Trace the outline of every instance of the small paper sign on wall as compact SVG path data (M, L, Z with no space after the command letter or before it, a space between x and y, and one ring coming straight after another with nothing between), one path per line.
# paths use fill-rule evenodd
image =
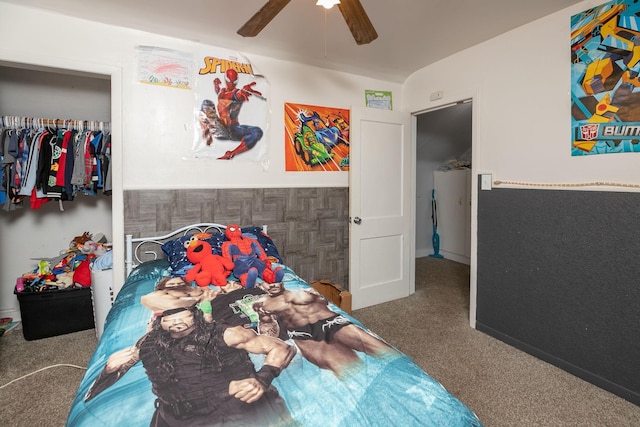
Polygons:
M388 110L392 110L392 91L387 91L365 90L365 95L366 107L371 108L375 108Z
M192 59L191 55L184 52L150 46L137 46L137 56L137 81L143 83L183 89L191 89Z

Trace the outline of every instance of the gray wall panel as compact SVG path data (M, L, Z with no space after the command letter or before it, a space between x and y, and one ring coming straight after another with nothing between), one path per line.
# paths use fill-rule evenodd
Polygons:
M477 324L478 328L640 405L640 274L640 193L520 189L495 189L478 192Z
M223 224L236 223L243 227L268 225L268 233L276 244L287 265L308 282L320 279L329 279L348 288L348 188L324 188L231 189L143 190L128 190L124 192L124 217L125 233L140 236L160 235L189 224L200 222L215 222Z

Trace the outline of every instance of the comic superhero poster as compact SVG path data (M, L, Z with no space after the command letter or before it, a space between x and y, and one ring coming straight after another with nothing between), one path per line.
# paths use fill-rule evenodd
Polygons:
M246 58L234 52L209 50L195 56L197 61L195 118L193 150L196 157L216 159L223 161L262 161L267 151L268 102L269 84L265 78L255 73L254 67Z
M285 161L286 171L349 171L349 125L350 119L349 110L335 108L289 103L285 103L284 108L285 143Z
M571 17L571 84L572 156L613 153L640 152L640 46L637 41L640 34L640 3L632 0L614 0L584 11Z

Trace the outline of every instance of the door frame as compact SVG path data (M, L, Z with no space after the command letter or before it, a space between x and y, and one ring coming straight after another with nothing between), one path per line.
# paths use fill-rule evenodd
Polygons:
M478 198L477 163L480 156L479 150L478 125L480 121L480 91L462 91L443 98L435 102L426 101L430 104L409 113L412 117L412 134L411 138L412 164L412 185L414 210L413 216L417 216L416 190L417 146L417 123L418 115L446 107L470 99L473 105L472 111L471 138L472 155L471 170L471 202L470 275L469 284L470 288L469 303L469 324L472 328L476 329L477 291L477 202ZM414 220L412 234L414 239L413 250L415 254L415 222ZM415 258L412 267L415 271ZM488 170L482 173L490 173Z

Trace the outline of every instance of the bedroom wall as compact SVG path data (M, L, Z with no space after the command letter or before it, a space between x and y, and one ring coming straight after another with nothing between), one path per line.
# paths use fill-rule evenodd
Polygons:
M623 376L638 375L637 366L630 369L628 363L639 359L637 346L601 348L613 336L618 343L625 342L634 325L640 324L639 301L635 291L620 299L620 287L626 283L610 278L639 277L640 269L637 263L621 257L617 250L601 250L604 236L626 236L622 250L631 255L640 252L637 228L619 218L629 218L640 206L637 198L640 187L639 153L630 153L572 157L570 153L570 16L602 2L586 1L526 25L418 71L404 83L403 110L416 111L473 97L472 252L471 266L472 296L470 319L485 331L561 367L628 399L639 402L640 386ZM582 264L575 259L577 253L567 248L589 251L585 256L597 255L598 263L588 266L593 274L580 276L583 280L579 288L569 286ZM484 173L492 174L493 180L514 181L521 185L502 185L489 191L478 190L477 176ZM618 183L610 186L570 187L562 184L597 182ZM429 93L442 90L445 97L437 103L428 103ZM595 210L615 196L621 200L607 207L604 217ZM509 218L512 224L501 222L502 216L489 214L498 211ZM568 292L562 299L554 298L561 288ZM523 261L528 256L539 261L532 265ZM621 364L610 364L613 353ZM562 239L562 251L553 240ZM473 304L477 293L477 317ZM518 311L516 302L527 309ZM507 226L519 233L508 233ZM546 238L524 239L536 235ZM607 322L594 328L603 318ZM532 213L535 221L526 220ZM505 188L513 192L502 194Z
M639 153L571 157L570 108L570 51L569 40L571 15L603 2L583 1L576 6L570 7L454 55L418 71L408 78L403 87L403 111L415 112L473 97L473 133L474 139L473 162L477 173L492 173L495 180L548 184L602 181L637 184L640 180L640 171L637 167ZM431 92L443 91L443 100L428 102ZM605 191L640 191L640 188L606 188Z
M124 259L124 191L143 190L181 190L253 188L348 188L348 172L310 173L284 171L284 137L283 102L292 102L341 108L364 107L364 89L392 91L396 105L402 104L401 85L350 74L336 72L258 56L247 56L257 71L265 76L271 85L270 107L271 111L266 137L260 142L269 143L267 162L222 162L210 160L195 160L191 154L193 126L194 94L190 91L136 83L136 45L146 45L178 50L189 53L202 52L203 46L197 43L106 25L99 22L81 20L36 9L0 3L0 61L37 67L42 66L111 75L114 176L113 212L114 260ZM124 278L124 265L114 264L115 288L119 289L117 277ZM24 30L28 27L46 29L41 32ZM336 272L340 278L344 273Z

